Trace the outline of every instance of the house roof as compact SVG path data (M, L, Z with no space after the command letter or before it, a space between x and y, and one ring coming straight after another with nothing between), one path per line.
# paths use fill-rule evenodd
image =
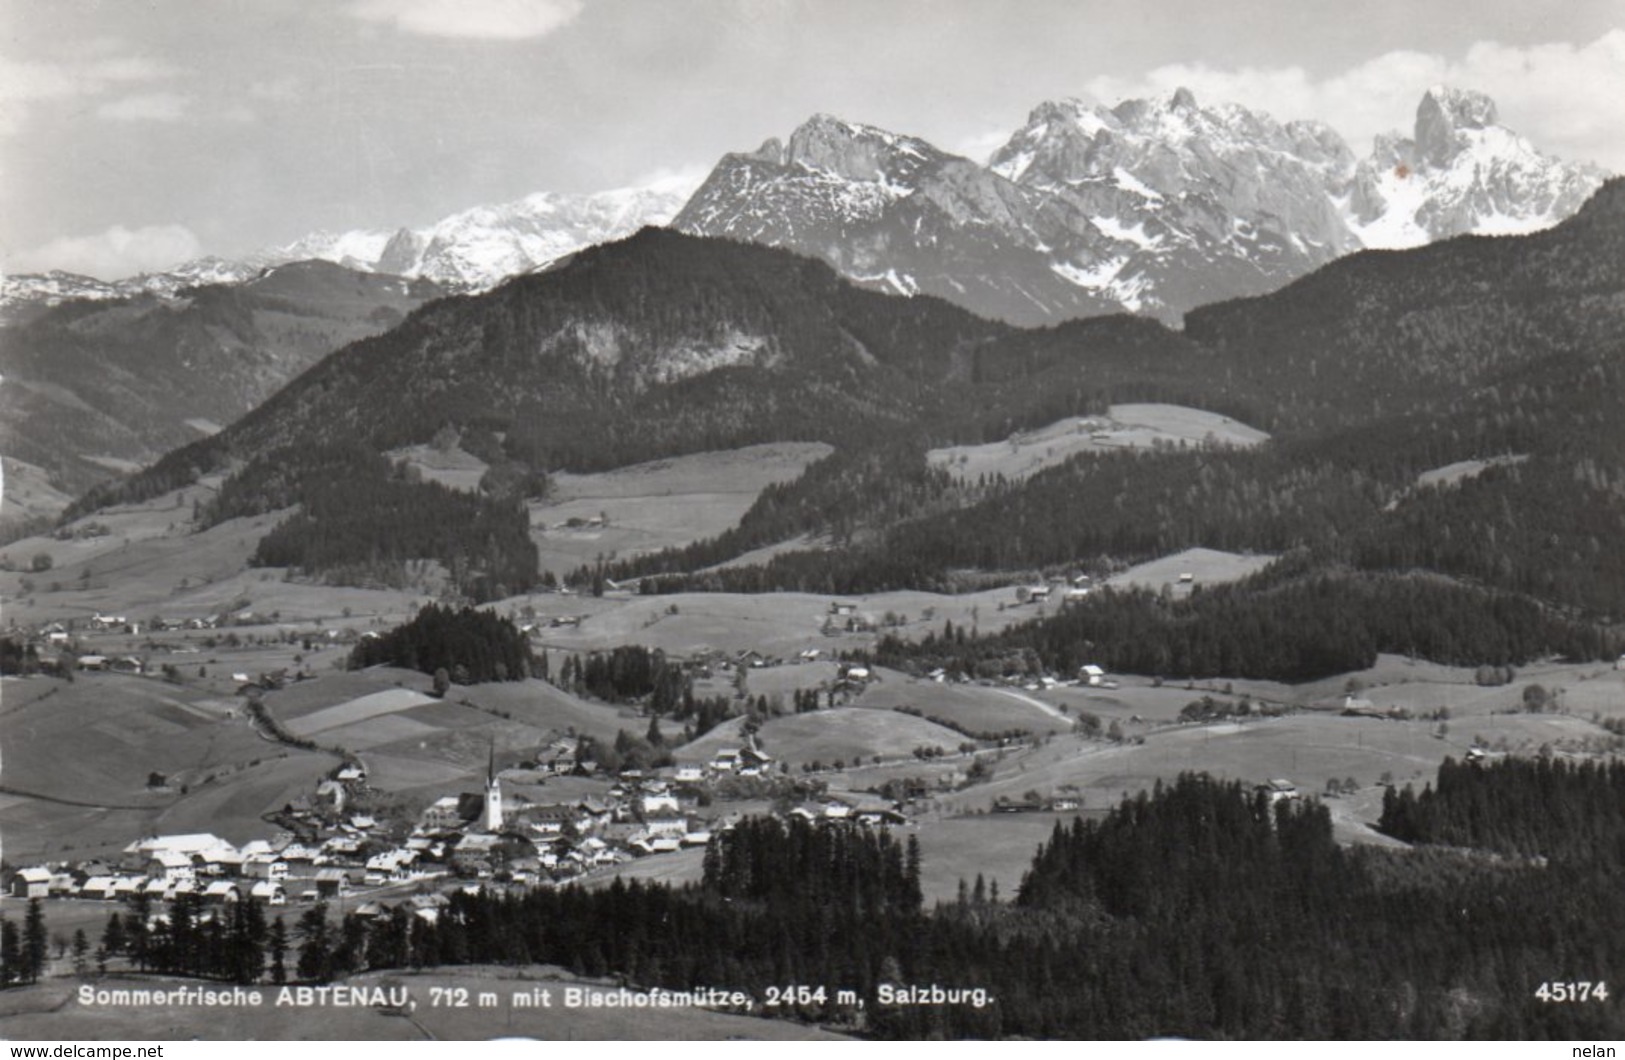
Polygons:
M169 850L187 854L226 851L235 852L235 848L227 841L210 833L196 833L150 837L133 842L125 848L125 853L151 853L161 850Z

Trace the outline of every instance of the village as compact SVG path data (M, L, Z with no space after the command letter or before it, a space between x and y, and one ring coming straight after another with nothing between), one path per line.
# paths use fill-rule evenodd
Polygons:
M134 837L119 854L14 867L3 889L10 897L122 902L196 896L207 908L252 899L273 907L341 900L364 914L393 899L432 919L449 889L546 887L610 877L630 863L701 848L747 813L771 813L852 826L899 826L907 823L912 800L927 793L921 784L895 784L885 792L829 791L823 780L774 759L750 732L740 742L655 768L609 770L592 758L594 742L559 734L499 770L495 744L489 750L483 791L454 791L407 801L421 811L402 814L402 801L370 786L365 754L350 755L299 798L264 816L267 834L238 845L209 832ZM59 669L174 680L174 664L152 665L140 655L96 650L85 645L172 630L207 634L264 623L271 617L237 612L171 623L155 618L144 625L100 611L86 621L51 622L25 634L47 666L55 653ZM814 646L785 659L755 651L702 653L683 664L708 677L743 679L744 673L823 662L830 652ZM231 672L229 687L245 701L243 715L255 724L262 693L310 676L278 670L266 673ZM877 676L861 663L840 662L822 697L832 707L860 694ZM868 629L880 621L851 601L831 601L822 620L824 632ZM347 626L303 638L311 650L351 644L372 634ZM1075 811L1075 797L1037 802L1003 799L991 809ZM1100 667L1089 665L1069 684L1107 685ZM556 620L523 627L532 638L559 625ZM954 788L967 781L957 769L938 778ZM172 641L157 646L172 658L188 649ZM929 681L966 680L934 670ZM974 741L958 748L975 762Z
M354 898L357 912L377 908L368 899L411 892L412 906L428 917L445 901L434 892L450 886L536 887L569 883L638 859L703 846L742 817L739 811L713 812L710 794L720 779L764 776L774 760L751 744L719 751L708 764L621 771L604 795L549 802L504 789L503 773L514 774L528 790L551 775L592 775L597 764L577 759L577 741L561 738L514 769L498 772L493 751L483 791L443 795L430 803L412 823L351 811L350 804L367 793L367 773L361 762L347 763L319 784L313 798L274 816L289 827L239 846L209 833L147 836L128 843L120 857L22 867L12 874L8 893L15 898L73 898L96 901L165 900L196 894L207 907L253 898L271 906ZM906 816L886 799L850 794L804 798L784 811L807 819L866 826L902 824Z

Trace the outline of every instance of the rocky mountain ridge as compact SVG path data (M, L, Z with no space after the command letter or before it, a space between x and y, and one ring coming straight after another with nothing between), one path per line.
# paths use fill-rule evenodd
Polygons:
M911 137L819 115L794 132L788 149L771 140L755 153L727 155L672 223L687 232L769 243L821 257L855 281L903 293L932 292L985 315L1027 325L1122 309L1176 320L1196 305L1264 293L1358 248L1412 246L1463 233L1508 234L1539 230L1571 214L1602 181L1601 170L1554 160L1499 124L1493 102L1480 94L1435 86L1422 97L1411 137L1379 137L1373 155L1360 162L1335 130L1320 122L1276 120L1232 103L1203 108L1186 88L1156 100L1129 100L1110 108L1071 100L1042 103L983 167Z

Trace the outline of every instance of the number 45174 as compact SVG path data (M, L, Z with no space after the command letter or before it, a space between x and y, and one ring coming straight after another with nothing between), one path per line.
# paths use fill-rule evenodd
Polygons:
M1607 1001L1609 994L1606 982L1572 981L1543 982L1533 994L1539 1001L1550 1003L1560 1003L1598 1001Z

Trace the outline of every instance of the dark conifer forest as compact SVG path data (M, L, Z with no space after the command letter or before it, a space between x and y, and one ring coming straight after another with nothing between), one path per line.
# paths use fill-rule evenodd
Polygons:
M532 674L533 660L527 639L509 620L485 610L431 604L424 607L412 621L376 637L363 638L352 651L348 662L352 669L384 664L431 674L441 670L460 684L524 679Z

